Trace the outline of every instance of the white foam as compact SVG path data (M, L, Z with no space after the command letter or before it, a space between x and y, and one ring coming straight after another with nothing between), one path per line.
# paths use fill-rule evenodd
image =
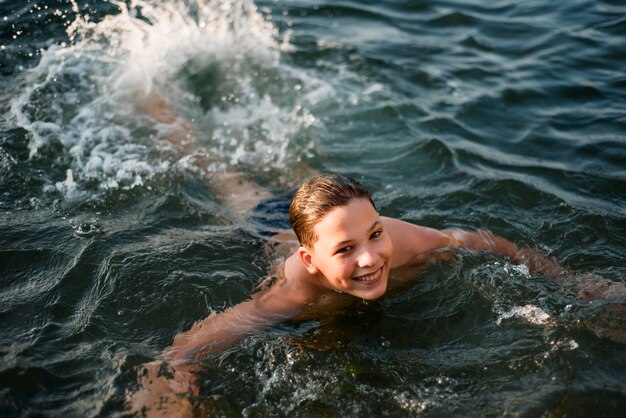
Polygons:
M524 306L517 306L506 312L500 314L496 320L496 324L500 325L502 321L514 317L523 319L530 323L540 325L549 323L551 316L546 312L542 309L534 305L529 304Z
M65 178L53 180L52 187L70 201L94 192L94 183L97 190L140 187L159 173L186 165L176 164L176 159L185 159L187 155L160 152L159 128L154 121L137 110L146 95L157 88L172 101L172 107L189 119L195 119L196 136L193 140L198 152L210 155L213 169L243 163L266 169L282 168L291 160L288 152L291 139L317 120L302 104L308 101L301 96L320 93L320 85L331 94L333 88L306 72L280 63L281 53L289 51L287 35L280 41L277 29L257 11L252 1L179 0L166 2L144 0L112 1L121 11L93 22L87 14L77 18L66 28L71 41L69 45L53 46L42 52L40 63L25 76L24 86L12 100L11 111L15 125L30 133L30 156L55 159L69 165ZM234 95L208 109L201 109L193 91L186 91L184 70L214 68L231 86ZM300 92L294 85L310 84ZM59 143L64 153L58 156Z
M513 272L519 274L520 274L527 278L530 278L530 273L528 268L529 267L524 264L514 265L516 264L509 264L505 265L504 270L507 273Z

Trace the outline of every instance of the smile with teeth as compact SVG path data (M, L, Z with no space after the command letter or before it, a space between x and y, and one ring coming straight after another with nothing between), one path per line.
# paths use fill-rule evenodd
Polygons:
M378 281L382 276L383 269L382 267L372 273L355 277L351 279L366 284L368 283L372 283Z

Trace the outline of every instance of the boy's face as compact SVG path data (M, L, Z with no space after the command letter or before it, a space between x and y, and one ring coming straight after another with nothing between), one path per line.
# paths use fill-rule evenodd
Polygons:
M381 297L386 291L393 249L390 237L384 230L380 217L368 199L352 199L347 205L333 208L324 218L314 226L314 231L318 239L308 251L313 270L322 274L325 287L341 291L364 299L371 300Z

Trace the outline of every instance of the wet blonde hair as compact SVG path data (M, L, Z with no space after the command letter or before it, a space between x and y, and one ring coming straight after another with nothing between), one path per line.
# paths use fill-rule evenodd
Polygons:
M290 204L289 215L291 225L301 245L311 248L318 238L312 228L334 208L347 205L352 199L363 198L368 200L376 208L369 191L354 179L338 174L326 174L309 179L298 188Z

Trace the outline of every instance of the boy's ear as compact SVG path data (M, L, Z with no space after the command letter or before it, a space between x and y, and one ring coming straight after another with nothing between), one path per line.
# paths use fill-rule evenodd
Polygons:
M308 272L312 275L317 274L319 270L317 268L313 263L312 258L311 252L304 246L300 246L297 252L300 259Z

